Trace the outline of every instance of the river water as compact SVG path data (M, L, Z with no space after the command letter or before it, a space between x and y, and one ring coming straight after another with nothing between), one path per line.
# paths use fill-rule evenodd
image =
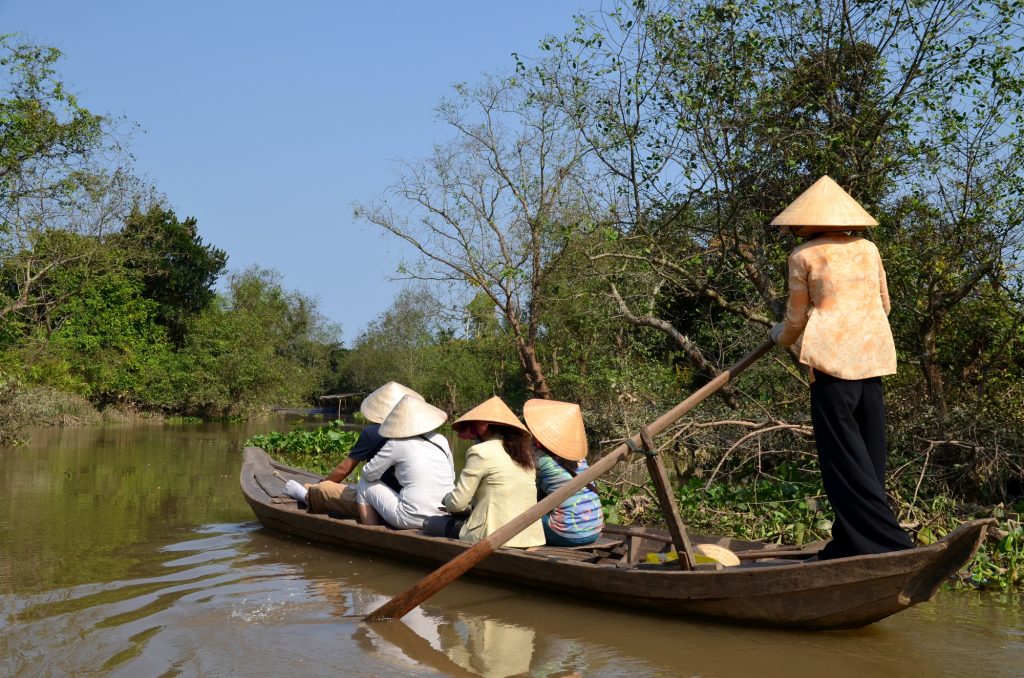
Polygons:
M317 546L268 531L256 523L238 488L241 442L249 435L283 426L274 421L243 425L139 426L35 431L30 446L0 450L0 676L450 676L874 676L1024 676L1024 615L1017 601L968 592L942 591L937 599L857 631L818 633L775 631L651 617L462 578L399 622L362 624L359 617L420 579L428 570L354 552Z

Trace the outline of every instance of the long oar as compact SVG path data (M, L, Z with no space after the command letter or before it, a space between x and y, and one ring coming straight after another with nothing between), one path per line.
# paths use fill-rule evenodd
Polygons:
M369 614L365 620L374 621L400 618L480 562L515 536L588 484L606 472L630 451L630 445L637 446L642 443L638 434L630 443L623 443L596 462L588 469L491 534L422 579L411 588L395 597ZM766 341L647 427L651 436L659 434L698 404L721 388L774 346L774 342Z

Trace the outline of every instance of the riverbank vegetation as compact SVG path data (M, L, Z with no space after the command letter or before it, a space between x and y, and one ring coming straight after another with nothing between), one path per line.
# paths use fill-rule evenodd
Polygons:
M331 372L331 361L338 349L338 330L320 318L313 300L285 289L275 272L257 268L227 274L227 253L202 239L196 218L180 219L156 190L133 173L125 143L133 130L124 122L86 110L59 77L60 51L7 36L0 38L0 392L0 445L17 440L24 425L90 423L101 419L247 416L273 405L305 404Z
M382 201L357 206L356 215L411 246L402 274L415 282L360 336L340 367L352 390L363 390L397 377L449 411L462 411L495 392L517 403L529 397L552 397L581 403L594 441L617 442L675 404L761 341L784 311L787 240L767 224L801 191L824 173L836 179L881 222L871 233L887 266L900 371L886 380L891 448L889 486L901 520L921 543L936 538L960 519L991 514L1003 520L993 542L992 567L971 570L977 581L1019 582L1019 514L1024 486L1024 340L1022 91L1021 4L958 0L915 3L643 2L637 0L580 17L573 32L543 40L539 58L517 56L512 71L458 86L437 110L450 133L430 157L406 162ZM828 535L827 512L813 455L805 371L792 353L778 349L656 441L676 473L687 520L696 526L794 542ZM629 521L657 517L642 471L627 469L606 484L616 514Z
M294 428L287 433L277 432L255 435L246 440L243 445L259 447L285 464L315 472L326 476L348 452L358 439L358 432L346 428L347 424L341 420L335 420L325 425L309 429L303 428Z

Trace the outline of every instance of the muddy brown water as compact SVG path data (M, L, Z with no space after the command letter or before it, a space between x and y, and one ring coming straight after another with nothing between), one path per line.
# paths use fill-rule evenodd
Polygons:
M30 446L0 450L0 676L523 676L913 676L1024 676L1024 617L1016 600L944 589L935 600L858 631L819 633L775 631L652 617L462 578L398 623L362 624L359 617L418 580L428 570L357 552L322 547L268 531L255 522L238 489L241 442L250 434L283 426L273 421L250 425L146 426L35 431Z

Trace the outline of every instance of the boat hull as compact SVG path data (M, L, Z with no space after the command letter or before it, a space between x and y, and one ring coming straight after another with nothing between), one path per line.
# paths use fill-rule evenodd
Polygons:
M671 566L638 565L636 556L593 557L588 563L579 550L546 548L535 550L501 548L475 567L470 573L513 584L675 617L697 617L753 625L820 630L859 628L932 598L942 582L957 572L976 552L992 520L968 522L934 545L898 552L809 563L769 559L775 546L726 538L691 535L694 543L716 543L749 553L763 547L766 559L731 568L685 572ZM284 477L314 483L320 477L276 463L259 448L246 448L241 478L242 492L259 521L269 529L323 543L431 565L443 564L470 547L467 543L378 526L362 526L354 521L307 513L283 495ZM618 529L605 535L621 542L632 540L631 548L653 548L659 540L647 538L658 531Z

